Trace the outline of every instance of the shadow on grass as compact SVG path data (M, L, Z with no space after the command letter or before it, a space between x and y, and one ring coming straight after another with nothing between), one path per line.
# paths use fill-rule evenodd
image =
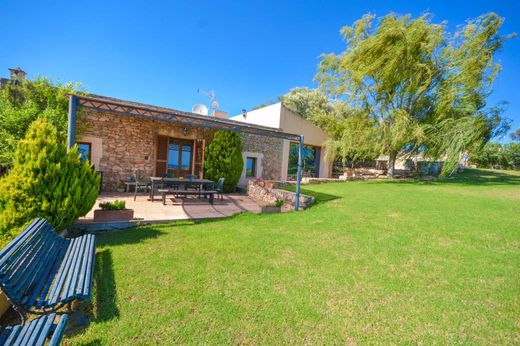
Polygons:
M166 232L164 232L159 230L158 227L152 227L154 228L138 226L127 229L121 230L116 230L103 232L96 235L96 242L98 247L107 246L112 246L132 244L136 244L149 239L155 239Z
M98 252L96 256L94 275L94 279L96 291L95 308L96 313L95 322L106 322L119 316L119 310L117 306L116 284L114 275L112 255L110 249L105 249Z
M313 206L340 198L342 198L340 196L332 195L316 191L301 187L301 194L311 196L315 198L315 202ZM283 187L284 190L295 192L297 188L293 185L288 185Z
M438 185L445 185L449 184L460 185L469 185L476 186L480 185L485 186L514 185L520 185L520 172L516 174L505 171L502 172L494 170L470 169L466 169L464 172L455 174L453 176L429 180L420 180L422 179L413 180L409 179L405 180L387 180L382 183L409 184Z

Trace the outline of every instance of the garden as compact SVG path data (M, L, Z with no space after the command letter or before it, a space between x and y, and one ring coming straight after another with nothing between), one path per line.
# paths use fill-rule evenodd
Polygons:
M384 181L333 183L306 186L303 192L317 197L316 206L302 212L263 215L245 214L225 219L152 225L98 236L94 280L93 319L87 329L77 329L64 340L71 344L152 344L167 343L184 344L291 343L295 344L384 343L487 343L512 344L518 342L518 296L520 277L520 219L520 173L511 171L469 170L453 179L448 178L435 181Z

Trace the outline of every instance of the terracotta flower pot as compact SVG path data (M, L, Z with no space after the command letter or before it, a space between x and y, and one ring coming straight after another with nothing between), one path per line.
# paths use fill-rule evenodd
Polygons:
M134 209L113 210L109 210L96 209L94 212L94 222L109 222L128 221L133 219L134 213Z

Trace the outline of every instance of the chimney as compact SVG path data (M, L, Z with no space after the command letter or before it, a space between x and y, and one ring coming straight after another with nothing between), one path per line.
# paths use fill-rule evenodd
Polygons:
M220 110L215 109L212 114L212 117L222 119L228 119L228 113Z
M10 77L12 81L23 82L25 81L26 74L27 73L20 68L21 67L17 67L15 68L11 68L9 69L10 73Z

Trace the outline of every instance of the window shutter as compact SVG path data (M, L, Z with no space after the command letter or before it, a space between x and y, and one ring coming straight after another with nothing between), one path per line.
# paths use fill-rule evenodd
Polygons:
M168 137L164 136L158 136L157 140L156 163L156 176L158 176L162 177L167 171L167 165L168 143Z
M203 177L203 167L204 157L205 141L202 139L196 139L194 145L195 143L195 148L194 169L194 175L195 175L201 178Z

